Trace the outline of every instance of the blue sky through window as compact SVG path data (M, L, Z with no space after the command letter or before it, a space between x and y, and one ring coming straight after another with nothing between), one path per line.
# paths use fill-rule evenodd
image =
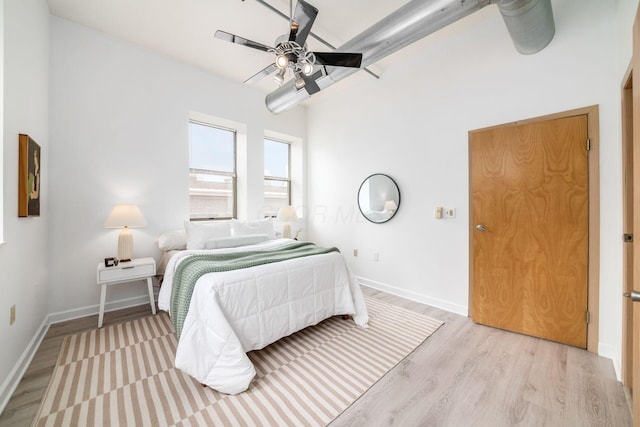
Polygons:
M233 131L213 127L190 122L190 137L191 141L190 160L190 168L230 172L234 172L235 168L234 161L234 139L235 135Z

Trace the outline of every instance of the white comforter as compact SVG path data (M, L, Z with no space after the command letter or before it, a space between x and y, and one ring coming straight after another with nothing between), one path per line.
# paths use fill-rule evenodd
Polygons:
M349 274L343 257L340 253L333 252L238 270L203 275L196 283L190 305L178 344L175 365L207 386L228 394L236 394L246 390L255 374L255 369L245 352L262 348L282 338L334 315L351 314L358 325L367 327L368 315L362 294L358 284ZM258 244L230 249L183 251L173 256L167 266L158 301L160 309L169 311L173 275L178 264L189 255L206 253L239 252L249 250L274 248L291 240L278 239Z

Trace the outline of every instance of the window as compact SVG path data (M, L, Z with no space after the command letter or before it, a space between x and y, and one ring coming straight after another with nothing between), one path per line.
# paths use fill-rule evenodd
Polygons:
M291 197L290 158L290 144L288 143L264 138L264 210L265 216L276 216L280 207L291 205Z
M194 220L201 219L226 219L236 217L236 130L222 128L199 122L190 121L190 157L189 182L190 218Z

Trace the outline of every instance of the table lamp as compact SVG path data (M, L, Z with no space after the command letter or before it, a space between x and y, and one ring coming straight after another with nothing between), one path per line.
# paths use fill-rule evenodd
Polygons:
M393 200L388 200L386 201L385 201L383 209L389 213L391 216L397 209L397 205L395 201Z
M148 224L137 205L115 205L104 224L104 228L123 228L118 237L118 257L121 262L131 261L133 254L133 236L129 228L136 227L143 227Z
M282 229L283 237L288 238L292 238L291 223L297 221L298 218L296 214L295 209L291 206L284 206L279 209L276 219L276 221L282 224Z

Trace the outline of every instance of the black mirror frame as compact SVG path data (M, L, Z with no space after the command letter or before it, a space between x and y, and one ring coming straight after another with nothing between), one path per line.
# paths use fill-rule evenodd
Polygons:
M360 212L365 219L370 222L376 224L382 224L387 222L391 220L397 213L400 207L401 203L401 193L399 187L397 183L393 178L388 175L381 173L374 173L365 178L361 184L358 190L357 195L357 204ZM397 191L398 195L398 199L397 206L393 214L388 218L383 221L374 221L369 218L362 210L360 203L360 193L364 184L374 176L383 176L389 179L394 185Z

